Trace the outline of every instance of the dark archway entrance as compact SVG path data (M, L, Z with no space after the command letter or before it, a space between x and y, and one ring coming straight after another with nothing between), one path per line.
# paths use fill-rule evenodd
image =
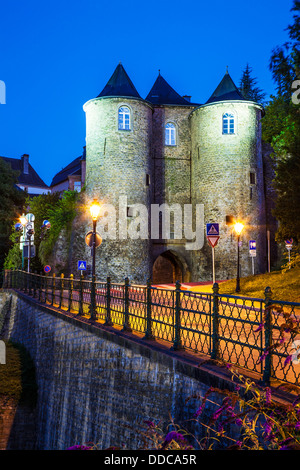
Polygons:
M153 265L153 284L174 284L177 280L181 282L188 282L190 277L190 273L188 269L187 263L176 252L168 250L158 256L155 261Z

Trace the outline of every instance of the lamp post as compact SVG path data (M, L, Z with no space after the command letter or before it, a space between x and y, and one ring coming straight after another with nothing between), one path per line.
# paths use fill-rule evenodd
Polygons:
M242 231L244 227L244 226L241 222L237 222L234 226L234 229L237 235L237 242L238 240L237 249L237 269L236 288L236 292L240 292L240 275L239 271L240 259L239 249L240 237Z
M96 200L95 199L90 207L90 212L92 219L93 223L92 238L92 274L91 297L91 318L95 320L95 265L96 243L96 231L97 221L100 211L101 207L98 201Z
M22 240L22 272L24 269L24 251L25 233L25 227L28 221L27 220L24 214L19 219L23 227Z

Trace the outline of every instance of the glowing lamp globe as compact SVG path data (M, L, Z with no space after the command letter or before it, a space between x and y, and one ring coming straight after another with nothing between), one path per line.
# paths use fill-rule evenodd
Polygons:
M93 201L92 205L90 207L90 212L93 220L97 220L98 217L100 212L101 207L99 203L97 201Z
M236 231L237 235L240 235L244 227L244 225L242 223L238 222L234 225L235 233Z

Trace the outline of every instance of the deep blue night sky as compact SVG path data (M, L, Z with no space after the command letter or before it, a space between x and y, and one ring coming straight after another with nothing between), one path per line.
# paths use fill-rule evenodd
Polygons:
M1 3L0 22L0 79L6 83L6 105L0 104L0 155L17 158L27 152L30 156L30 162L45 182L50 185L53 175L82 153L82 148L85 144L85 116L82 104L100 93L120 60L142 98L146 97L160 70L162 75L178 93L192 95L192 101L202 103L208 99L222 78L228 65L230 74L237 85L247 61L251 67L260 87L269 95L274 92L274 84L268 66L272 49L288 40L286 28L292 21L292 0L254 0L250 2L217 0L205 2L201 0L155 0L147 2L133 0L108 2L87 0L83 1L19 1L10 0Z

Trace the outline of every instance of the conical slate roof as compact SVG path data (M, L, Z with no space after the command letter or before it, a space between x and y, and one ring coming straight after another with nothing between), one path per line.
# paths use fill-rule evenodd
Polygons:
M141 98L135 87L130 79L121 63L119 63L111 77L104 88L101 92L97 97L110 96L115 96L130 97Z
M244 96L243 96L234 83L227 70L226 73L218 86L214 92L206 103L206 104L214 102L223 101L241 100L245 100Z
M191 105L191 103L178 94L166 81L159 73L159 74L154 84L146 98L146 100L153 104L160 105Z

